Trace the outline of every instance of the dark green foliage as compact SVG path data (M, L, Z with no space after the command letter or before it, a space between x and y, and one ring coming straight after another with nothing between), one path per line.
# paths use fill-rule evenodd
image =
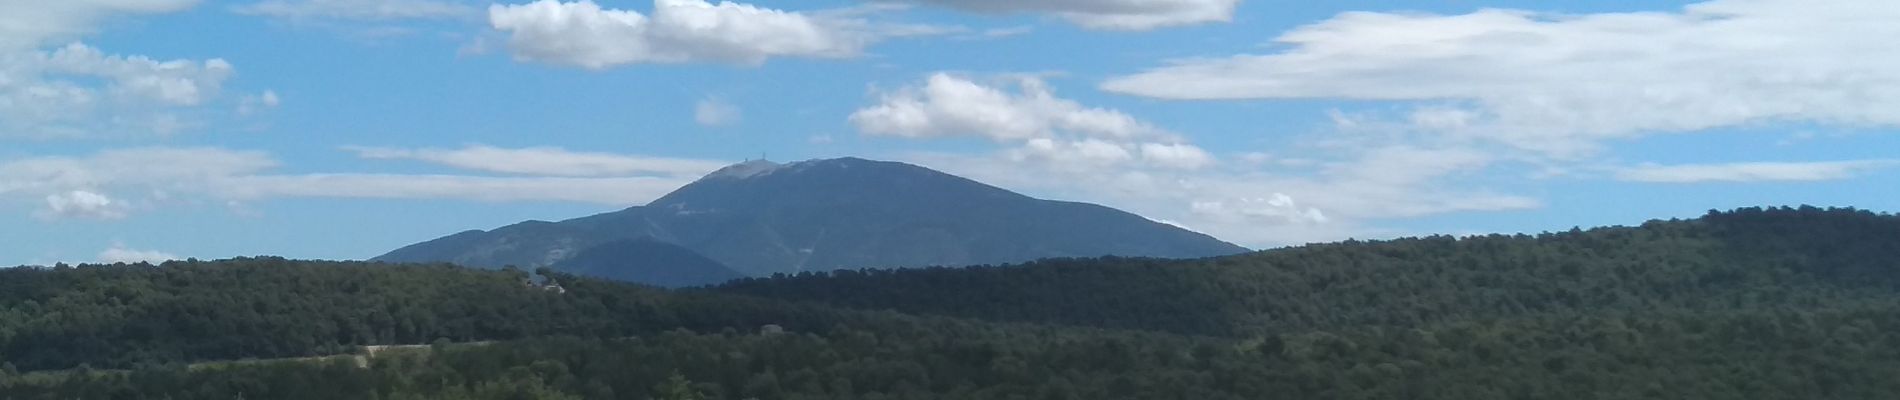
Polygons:
M348 362L289 361L239 367L152 368L123 372L66 373L0 382L0 399L120 398L238 398L330 399L334 398L433 399L677 398L742 399L1443 399L1887 399L1900 392L1900 341L1890 332L1900 327L1897 313L1843 310L1819 313L1730 313L1612 318L1539 318L1416 329L1321 331L1244 340L1221 340L1115 332L970 330L957 335L884 334L845 330L824 334L751 335L670 333L623 340L553 338L380 356L361 369Z
M1019 321L1227 336L1240 336L1362 326L1408 327L1525 316L1830 307L1900 304L1900 217L1847 209L1804 208L1746 209L1684 221L1655 221L1642 226L1532 235L1496 235L1462 238L1442 236L1384 241L1317 245L1196 261L1115 258L1049 260L1015 266L892 270L840 271L734 282L716 289L721 292L859 308L1004 321Z
M486 271L451 267L293 261L276 258L254 258L215 262L173 262L160 266L128 264L35 269L0 269L0 360L26 370L71 368L83 363L102 368L122 368L224 359L298 357L346 352L362 345L421 344L443 339L455 342L516 339L556 334L589 337L622 337L684 328L708 332L730 328L751 330L768 323L809 330L866 319L865 313L842 312L742 298L667 293L662 290L552 273L566 292L557 292L529 283L528 274L518 270Z
M278 398L299 399L1217 399L1891 399L1900 391L1900 218L1856 210L1744 209L1691 220L1533 236L1444 237L1322 245L1199 261L1131 259L1057 260L1010 267L850 272L742 282L715 289L666 291L557 274L566 295L523 284L524 272L248 259L222 262L0 271L0 359L25 372L0 367L0 399ZM350 353L357 344L429 344L436 345L367 356L190 365L203 360Z

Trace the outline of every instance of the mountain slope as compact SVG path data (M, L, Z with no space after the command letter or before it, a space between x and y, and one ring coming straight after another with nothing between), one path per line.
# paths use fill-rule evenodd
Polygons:
M556 223L528 222L485 232L471 231L399 249L374 260L392 262L449 262L480 267L553 265L591 247L620 240L645 238L689 248L748 276L873 267L907 267L1018 262L1051 257L1090 257L1106 255L1187 258L1234 254L1247 250L1211 237L1110 208L1089 204L1042 200L914 165L849 158L783 164L756 161L729 166L644 206Z
M495 268L507 266L528 267L549 265L572 256L587 248L607 242L613 238L604 238L592 231L545 221L527 221L488 231L472 230L404 247L373 259L371 261L396 262L445 262L468 266Z
M554 265L554 269L577 275L630 282L637 282L666 287L685 287L710 285L746 277L717 262L683 247L651 240L621 240L592 247Z

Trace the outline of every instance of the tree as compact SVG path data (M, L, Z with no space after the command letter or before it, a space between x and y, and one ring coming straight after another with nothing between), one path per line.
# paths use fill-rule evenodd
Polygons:
M661 384L655 388L656 400L706 400L705 395L693 387L695 385L675 369Z

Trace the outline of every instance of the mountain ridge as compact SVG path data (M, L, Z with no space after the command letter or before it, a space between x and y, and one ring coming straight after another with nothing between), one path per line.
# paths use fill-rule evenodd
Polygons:
M1241 253L1249 250L1206 235L1096 204L1038 199L973 180L909 164L850 157L785 163L756 160L727 166L645 205L557 222L528 221L485 231L466 231L398 249L372 260L390 262L448 262L484 268L552 266L593 246L621 240L647 239L691 249L746 276L875 267L912 267L1006 263L1056 257L1121 256L1191 258Z

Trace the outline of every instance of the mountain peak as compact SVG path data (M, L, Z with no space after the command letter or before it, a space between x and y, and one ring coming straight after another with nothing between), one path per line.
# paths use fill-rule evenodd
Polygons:
M708 175L702 179L725 178L743 179L763 174L769 173L784 166L784 165L763 159L750 160L725 167L718 170Z
M843 157L780 163L762 160L752 160L726 167L651 202L647 206L694 212L769 207L777 205L825 205L839 207L878 206L940 202L969 202L981 198L1022 196L1004 189L907 163Z
M815 159L786 163L778 163L763 159L749 160L727 166L707 175L703 179L731 178L738 179L751 178L766 175L785 170L832 166L843 168L848 168L854 165L876 164L881 162L854 157L841 157L828 159Z
M903 267L1013 263L1052 257L1086 257L1106 255L1191 258L1238 253L1246 249L1211 237L1099 205L1042 200L913 164L848 157L783 163L756 159L726 167L643 206L558 223L548 229L502 229L480 237L433 241L424 251L404 249L381 259L389 261L452 261L480 266L557 264L576 252L626 239L649 239L692 250L745 276L876 267Z

